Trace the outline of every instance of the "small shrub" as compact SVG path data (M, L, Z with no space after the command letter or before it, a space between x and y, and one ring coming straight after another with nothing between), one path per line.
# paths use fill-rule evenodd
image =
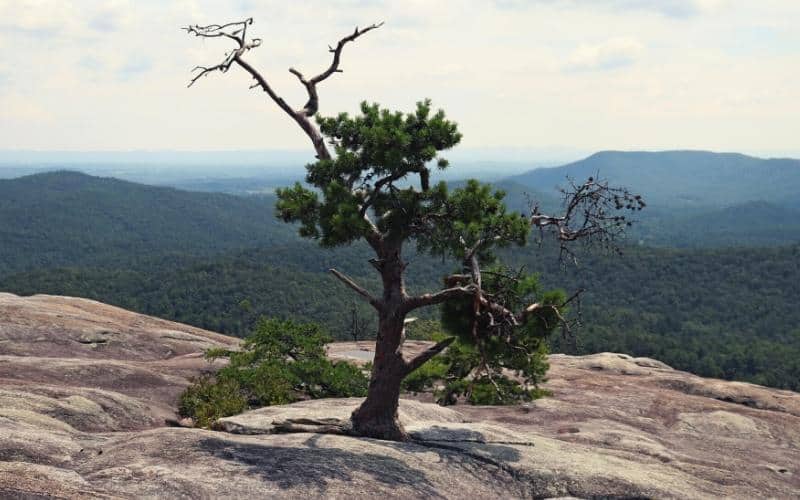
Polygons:
M331 340L318 325L311 323L298 323L265 318L258 325L254 333L244 341L241 351L228 351L221 349L210 349L205 353L208 360L223 357L229 358L229 364L214 375L198 378L180 397L179 411L182 416L194 417L197 426L208 427L217 419L239 413L249 408L288 403L306 398L366 396L368 379L361 369L345 362L332 363L326 356L324 345Z
M471 393L469 393L468 400L471 404L480 405L506 405L513 404L523 401L528 401L532 399L530 391L526 390L521 384L506 377L501 377L494 379L490 379L486 376L472 381Z
M289 369L286 362L282 361L266 360L253 367L245 369L237 368L236 373L231 375L241 381L241 392L247 395L249 405L258 407L290 403L297 399L293 389L299 384L294 370ZM227 372L220 376L223 380L229 376Z
M562 291L543 291L536 276L501 267L494 267L485 272L483 290L513 310L535 302L552 308L542 307L538 313L520 324L496 323L491 315L485 314L476 317L472 297L447 301L441 307L441 324L429 320L420 323L416 337L440 341L446 338L441 329L456 338L443 354L430 360L404 380L403 388L414 393L432 389L441 405L452 405L462 400L471 404L488 405L507 405L538 398L550 394L538 386L546 380L548 347L547 338L560 322L565 309L562 305L566 299Z
M193 418L197 426L208 427L217 419L237 414L247 409L247 399L241 394L240 387L236 381L231 379L217 380L210 376L203 376L195 380L180 397L179 404L179 413L183 416L189 416Z
M501 267L495 267L486 271L483 289L497 299L503 296L503 303L513 311L526 304L536 303L550 306L521 324L496 324L491 315L475 316L473 300L469 298L449 301L441 306L441 319L444 330L456 336L456 340L438 359L448 367L443 378L444 388L437 392L438 401L444 405L455 404L461 397L471 404L490 405L506 405L534 399L548 394L538 386L544 382L549 366L547 360L547 338L559 323L565 299L563 292L542 290L536 276Z

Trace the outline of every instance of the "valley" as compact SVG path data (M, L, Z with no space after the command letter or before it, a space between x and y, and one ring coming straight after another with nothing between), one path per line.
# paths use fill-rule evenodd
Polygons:
M527 247L503 253L508 262L539 272L544 285L569 291L586 288L580 311L583 324L573 339L552 338L553 350L582 354L608 350L652 357L698 374L797 390L800 380L800 317L794 301L800 291L800 224L791 194L800 191L800 166L790 160L771 161L701 152L600 153L577 163L496 181L508 194L508 205L524 212L531 192L547 209L558 205L557 193L544 188L592 172L641 191L649 202L623 244L624 256L579 250L579 266L563 266L553 248L532 241ZM274 218L274 196L235 196L211 192L190 192L62 171L0 181L0 290L26 295L41 293L85 297L231 335L246 336L260 315L317 320L337 339L349 339L353 308L374 328L370 311L327 273L334 266L373 289L378 286L377 277L366 264L367 249L360 244L329 250L298 238L293 228ZM434 288L451 266L424 255L410 256L409 288L420 291ZM421 314L429 331L435 328L436 310ZM691 206L675 200L699 197L704 190L712 194Z

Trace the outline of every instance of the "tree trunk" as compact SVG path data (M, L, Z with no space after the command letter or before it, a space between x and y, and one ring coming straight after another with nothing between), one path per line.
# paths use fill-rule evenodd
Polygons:
M362 436L386 440L401 441L406 438L405 432L398 419L397 413L401 384L405 374L405 365L397 341L398 337L402 335L403 319L393 320L381 318L378 338L367 398L358 409L354 411L351 418L354 432Z
M397 416L400 391L402 381L407 374L407 367L402 355L402 347L404 339L404 325L405 313L403 308L405 299L403 276L405 265L400 258L400 250L397 248L390 252L383 253L381 261L381 272L383 283L383 299L379 314L379 324L374 361L366 400L352 413L351 420L354 432L359 435L383 440L404 441L407 436Z

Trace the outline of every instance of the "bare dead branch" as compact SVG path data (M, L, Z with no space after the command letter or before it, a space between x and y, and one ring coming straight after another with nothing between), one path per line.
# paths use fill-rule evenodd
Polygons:
M319 99L316 85L326 79L334 73L343 72L339 67L343 49L346 44L355 40L366 33L382 26L384 23L380 22L361 29L356 27L353 33L340 39L335 47L329 47L329 52L333 53L333 58L331 63L328 68L321 73L308 80L306 80L302 73L293 67L288 70L297 77L302 85L306 88L309 98L302 110L305 116L313 116L319 110Z
M610 187L607 181L589 177L587 181L577 184L570 178L568 188L562 188L564 212L558 216L542 214L537 203L531 203L530 225L540 233L540 242L546 230L551 230L559 244L561 257L570 256L574 261L574 254L569 243L579 241L585 245L595 245L620 252L619 248L616 244L617 239L623 235L626 227L631 226L633 221L624 215L619 215L619 211L624 210L635 211L642 210L646 205L641 196L633 194L625 188Z
M311 140L318 159L330 159L331 156L326 146L323 138L316 126L304 114L294 110L286 101L275 92L264 77L253 67L241 58L236 58L235 62L246 71L257 81L251 88L261 87L275 103L295 121Z
M200 37L210 38L223 37L231 39L237 42L240 48L245 46L246 29L248 25L252 25L253 19L249 18L243 21L233 22L222 25L214 24L203 26L197 25L189 26L183 29L188 33ZM225 30L236 27L240 28L230 32Z
M561 307L564 307L571 303L574 300L579 299L581 294L585 292L585 288L579 288L574 294L564 301L561 305Z
M434 293L428 293L406 299L404 306L404 312L409 312L418 308L440 304L449 300L460 297L473 296L473 289L469 286L457 286L438 291Z
M384 23L374 24L362 29L356 28L353 33L341 39L335 48L329 48L333 54L333 61L327 70L307 81L300 72L294 69L290 69L305 87L309 95L309 99L302 109L295 110L281 97L273 89L263 75L243 59L243 55L251 49L259 47L263 41L259 38L247 39L247 28L253 24L253 19L249 18L243 21L202 26L193 25L183 29L188 33L203 38L224 38L234 41L237 46L227 54L221 63L211 66L199 66L192 71L200 71L190 81L189 88L201 78L213 72L226 73L234 63L246 71L256 82L250 88L260 88L286 113L296 122L311 140L318 159L330 159L331 155L319 131L310 119L318 111L319 103L316 85L335 72L340 72L339 67L342 51L345 45L366 33L380 27Z
M421 366L427 361L442 351L455 341L455 337L449 337L439 342L433 346L419 354L408 362L406 364L406 372L410 373L412 372Z
M353 33L339 40L335 48L329 48L329 51L334 54L332 62L328 69L311 79L314 84L321 82L335 72L339 71L339 66L342 50L346 43L356 40L359 37L368 32L383 26L384 22L379 22L381 23L373 24L363 29L356 27Z
M252 25L253 19L249 18L244 21L228 23L224 25L213 24L205 26L195 25L183 28L187 33L203 38L217 38L222 37L227 38L236 42L238 47L225 55L225 59L219 64L212 66L197 66L193 71L201 70L198 74L192 78L187 87L191 87L196 81L212 72L217 71L224 73L228 71L235 60L248 51L261 45L262 40L257 38L253 39L248 43L246 39L246 32L247 26ZM232 31L227 31L232 28L238 28Z
M371 304L374 308L379 309L381 305L381 302L370 294L367 290L356 283L352 279L335 269L332 268L328 270L336 277L361 296Z

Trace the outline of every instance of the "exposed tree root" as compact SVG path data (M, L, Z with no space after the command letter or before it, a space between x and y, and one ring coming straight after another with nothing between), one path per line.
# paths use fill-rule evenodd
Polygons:
M272 422L274 433L303 433L326 434L344 435L356 437L362 437L354 431L350 419L326 418L291 418L293 419L277 420ZM458 451L464 451L463 449L451 447L438 443L463 443L494 444L528 446L534 446L534 442L524 441L489 441L481 439L471 438L437 439L425 439L414 436L413 431L408 437L407 442L427 446Z
M327 418L314 419L312 418L294 418L290 419L273 421L273 432L278 433L308 433L325 434L346 435L351 436L355 435L353 430L351 421L349 419Z

